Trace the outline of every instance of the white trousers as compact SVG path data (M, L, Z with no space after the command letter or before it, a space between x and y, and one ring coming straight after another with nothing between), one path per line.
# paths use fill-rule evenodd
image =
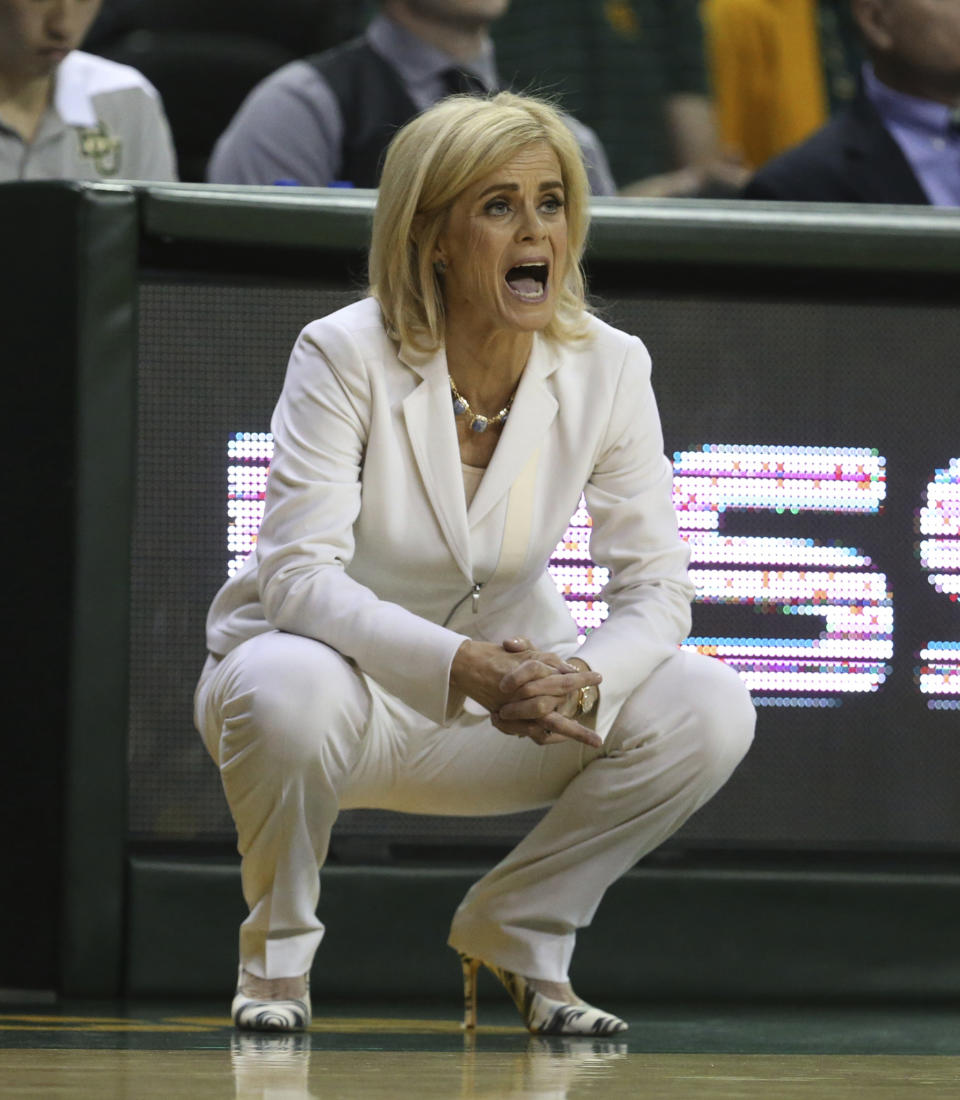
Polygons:
M716 660L678 649L627 699L602 749L591 749L574 742L545 746L498 732L485 716L469 713L442 728L384 692L368 688L352 666L335 651L312 639L274 631L249 639L220 660L209 658L197 687L195 720L217 767L238 832L244 896L250 911L240 931L240 959L246 970L265 979L307 973L325 930L317 916L319 875L339 810L364 807L421 813L480 815L513 812L550 805L551 809L511 853L471 888L454 916L449 942L454 948L529 977L566 981L577 929L588 925L608 885L669 836L723 785L750 746L756 714L740 677Z

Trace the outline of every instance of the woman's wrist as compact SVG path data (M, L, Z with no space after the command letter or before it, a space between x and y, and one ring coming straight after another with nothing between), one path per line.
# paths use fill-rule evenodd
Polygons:
M484 648L495 648L486 643L482 643L471 639L465 639L458 648L451 663L449 679L451 687L468 693L473 684L475 678L478 662L483 656L482 652Z
M599 700L599 689L595 684L580 688L571 694L575 699L575 706L570 716L576 717L593 712ZM592 671L588 663L579 657L567 658L567 662L575 667L580 671Z
M465 665L469 658L469 648L473 643L469 640L464 640L456 651L451 662L449 674L449 682L451 689L460 690L460 683Z

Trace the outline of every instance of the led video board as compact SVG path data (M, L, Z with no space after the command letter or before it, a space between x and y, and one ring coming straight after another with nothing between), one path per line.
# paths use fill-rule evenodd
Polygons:
M887 679L893 657L894 599L887 578L858 547L807 539L734 534L735 513L867 515L880 513L886 494L886 459L874 450L851 447L757 446L709 443L698 450L675 453L673 494L682 538L688 542L697 603L751 608L761 614L754 636L690 636L683 645L722 660L738 671L759 706L837 707L846 693L878 692ZM232 575L255 546L262 515L273 442L270 432L235 432L226 445L226 526L227 574ZM927 487L927 500L917 513L918 557L936 590L956 602L960 591L960 459L952 459ZM590 517L583 497L547 568L576 621L581 640L602 623L609 609L601 597L610 573L590 560ZM960 708L960 641L931 640L915 655L917 687L931 709ZM780 629L784 621L800 617L807 623L805 636Z
M688 645L734 666L750 688L759 711L756 744L725 790L693 818L672 843L713 846L835 848L960 847L960 488L960 385L956 368L960 313L949 303L874 301L833 285L815 297L666 293L611 296L602 306L608 320L644 339L651 353L680 530L692 549L690 574L697 593ZM354 299L349 291L298 286L199 285L164 279L141 289L140 459L131 664L131 815L136 833L148 836L230 838L232 829L215 771L189 725L190 697L203 656L203 620L212 595L255 544L272 445L267 429L291 348L302 325ZM582 633L603 623L605 572L590 560L590 519L581 501L548 567ZM513 837L518 826L499 819L450 820L350 811L337 829L427 839Z

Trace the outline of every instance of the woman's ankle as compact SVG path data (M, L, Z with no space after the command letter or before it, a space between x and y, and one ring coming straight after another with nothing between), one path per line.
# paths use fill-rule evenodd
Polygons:
M308 974L293 977L261 978L241 968L238 986L238 992L251 999L267 1001L302 1000L309 990Z
M567 1003L582 1003L580 998L575 994L569 981L563 982L556 982L532 978L525 978L526 984L536 992L552 1000Z

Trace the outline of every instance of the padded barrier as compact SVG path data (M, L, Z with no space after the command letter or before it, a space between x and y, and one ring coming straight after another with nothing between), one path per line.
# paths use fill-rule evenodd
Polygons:
M829 861L780 864L775 857L759 866L703 862L684 868L652 866L631 871L608 891L592 927L580 932L572 975L577 990L588 999L663 1000L846 1000L955 1001L960 982L956 929L960 914L960 872L933 865L859 868ZM317 1015L322 1015L326 998L459 998L459 966L445 939L457 903L483 869L462 868L330 867L322 875L321 914L328 930L316 958L312 978ZM126 991L131 995L229 997L236 976L236 928L244 913L237 865L226 862L166 861L138 857L132 861Z
M134 464L138 215L131 188L42 183L0 185L0 233L5 249L0 271L0 297L4 312L2 357L5 392L5 447L15 457L14 474L5 481L5 578L2 615L7 644L1 675L6 707L0 826L8 840L4 863L5 898L0 906L0 986L108 993L118 988L126 821L127 652Z

